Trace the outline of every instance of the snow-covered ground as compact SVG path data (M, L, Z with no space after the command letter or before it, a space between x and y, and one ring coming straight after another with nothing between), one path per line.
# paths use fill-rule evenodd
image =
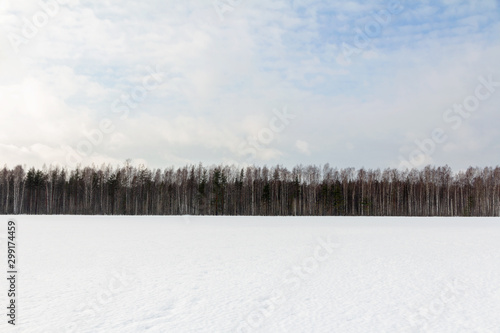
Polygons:
M492 218L436 218L200 217L111 217L17 216L19 269L17 326L7 325L7 282L4 277L0 285L1 315L0 332L326 332L500 332L500 220ZM0 238L2 270L7 272L6 239ZM8 216L1 216L0 235L6 236Z

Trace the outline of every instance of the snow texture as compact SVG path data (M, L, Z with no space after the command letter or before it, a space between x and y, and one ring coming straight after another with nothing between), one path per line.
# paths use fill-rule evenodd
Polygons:
M17 326L7 325L7 282L5 277L0 284L2 316L0 332L269 332L454 332L500 333L500 224L498 218L437 218L247 217L165 217L17 216L19 272ZM3 216L0 226L2 267L6 273L6 235L8 216Z

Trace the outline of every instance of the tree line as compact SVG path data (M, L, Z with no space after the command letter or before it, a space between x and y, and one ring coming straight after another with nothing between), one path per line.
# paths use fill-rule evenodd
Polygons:
M220 215L342 216L500 216L500 167L470 167L466 170L453 173L449 166L439 167L428 166L420 170L376 169L334 168L327 164L321 167L313 165L304 166L299 165L289 169L279 165L270 167L251 166L243 167L216 165L212 166L192 165L177 168L151 169L141 166L133 166L127 161L124 165L114 167L110 165L80 167L70 170L58 167L26 168L19 165L11 169L5 167L0 172L0 214L68 214L101 215Z

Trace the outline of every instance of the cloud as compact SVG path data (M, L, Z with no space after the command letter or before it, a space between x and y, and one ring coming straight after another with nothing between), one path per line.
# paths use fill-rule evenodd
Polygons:
M309 155L310 153L309 144L306 142L301 140L297 140L295 144L296 147L300 153Z
M88 1L69 1L28 39L22 31L43 9L37 0L4 2L0 17L0 98L2 105L0 128L0 148L6 163L42 165L57 160L65 164L67 146L74 150L106 118L115 128L102 136L102 142L92 146L91 156L81 156L84 163L119 162L129 158L157 167L192 162L248 161L248 156L241 153L240 144L268 126L274 110L286 106L298 117L258 151L252 163L302 164L305 153L310 163L338 163L338 167L351 166L380 167L398 165L398 156L412 151L415 139L424 139L434 128L443 126L442 113L448 107L463 100L474 89L478 76L491 74L500 80L497 63L500 55L498 1L413 3L403 2L405 9L391 19L349 65L337 62L344 42L352 44L358 31L374 20L374 14L389 8L384 0L367 4L361 1L337 2L312 0L243 2L226 13L222 22L210 1L155 1L144 3ZM451 137L446 149L440 149L432 157L434 163L462 167L474 160L481 164L495 164L500 134L494 127L500 120L495 108L500 98L500 90L470 119L460 132ZM150 68L161 68L163 81L130 109L126 119L113 110L113 103L140 87ZM8 38L14 33L27 39L16 52Z

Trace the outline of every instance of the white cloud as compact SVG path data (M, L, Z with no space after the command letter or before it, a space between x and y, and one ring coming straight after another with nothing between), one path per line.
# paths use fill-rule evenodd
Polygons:
M297 140L295 144L295 145L299 152L305 154L309 155L310 153L309 144L306 142L302 140Z
M0 41L0 97L2 104L0 119L0 151L8 164L25 163L39 165L67 158L63 146L76 148L88 132L97 129L102 119L109 118L115 127L92 151L86 162L122 161L130 157L156 167L189 161L229 161L248 162L238 149L239 144L269 125L273 109L287 106L298 117L258 151L255 163L301 164L306 153L311 163L345 163L339 166L384 167L395 163L399 155L411 152L416 138L425 138L434 128L443 126L442 113L450 105L460 102L474 89L478 76L492 74L500 80L496 64L500 54L498 36L500 25L492 19L499 10L494 0L475 5L464 3L443 7L438 3L409 6L372 40L373 49L366 49L346 67L336 62L343 41L352 41L356 28L362 27L375 11L386 8L386 3L302 1L245 2L227 14L222 23L210 1L156 1L144 3L94 1L88 2L72 1L60 8L59 12L15 53L7 37L9 33L22 34L23 17L30 18L41 9L36 0L2 2ZM494 96L468 124L471 130L463 130L453 137L459 149L441 149L432 157L435 163L453 162L459 168L474 159L483 164L497 163L493 153L500 134L490 125L500 122L494 107L500 97ZM139 86L151 67L157 66L165 71L164 82L133 108L126 120L112 112L111 103ZM478 139L484 131L488 136L487 140Z

